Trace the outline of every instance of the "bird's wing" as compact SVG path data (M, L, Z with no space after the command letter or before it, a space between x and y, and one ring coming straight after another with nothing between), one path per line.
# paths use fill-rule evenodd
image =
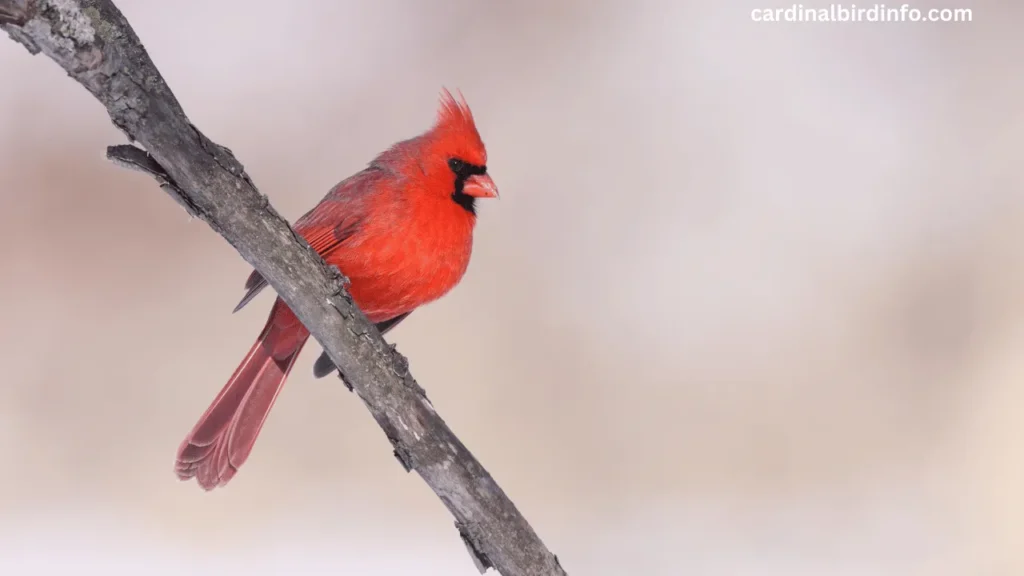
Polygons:
M326 259L358 231L366 212L366 200L373 189L380 172L371 167L358 173L336 185L315 208L309 211L298 220L293 227L322 258ZM267 281L255 269L250 275L245 285L246 294L232 312L237 312L252 300L267 286Z
M315 229L307 236L297 229L296 231L303 235L310 245L321 257L325 259L355 233L358 228L358 223L353 221L355 219L346 219L333 227ZM250 275L245 285L246 292L239 304L234 308L233 313L239 311L264 289L269 284L258 271L254 270Z

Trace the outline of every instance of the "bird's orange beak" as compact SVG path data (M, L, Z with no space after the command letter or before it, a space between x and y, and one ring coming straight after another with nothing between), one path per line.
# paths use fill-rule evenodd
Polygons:
M469 177L465 182L463 189L463 193L474 198L499 198L498 190L495 184L489 175L484 174L482 175L478 174Z

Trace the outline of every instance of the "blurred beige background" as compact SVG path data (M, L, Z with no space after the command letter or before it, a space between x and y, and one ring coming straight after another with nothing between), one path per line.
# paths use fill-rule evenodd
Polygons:
M1024 64L1018 32L1024 5L976 0L973 24L755 24L748 19L753 2L346 1L122 0L118 1L196 125L235 152L276 207L292 221L382 148L429 127L441 85L461 89L474 109L503 198L482 207L471 268L461 287L390 333L443 416L500 482L573 575L1015 575L1024 573L1024 384L1024 180L1017 164L1024 140ZM419 479L402 472L365 408L335 380L313 380L314 344L302 356L249 462L228 488L208 494L175 479L171 466L177 445L242 358L265 320L270 296L231 316L249 268L203 223L193 221L148 179L105 162L102 147L123 141L98 104L54 64L0 40L0 436L0 574L49 573L471 575L475 572L446 512Z

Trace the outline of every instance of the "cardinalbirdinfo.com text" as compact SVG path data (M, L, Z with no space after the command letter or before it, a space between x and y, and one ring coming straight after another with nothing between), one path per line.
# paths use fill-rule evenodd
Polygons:
M822 7L813 7L800 4L793 4L787 7L769 8L756 8L751 11L751 19L758 22L936 22L971 22L973 18L972 8L917 8L907 4L892 6L884 4L863 5L851 4L832 4Z

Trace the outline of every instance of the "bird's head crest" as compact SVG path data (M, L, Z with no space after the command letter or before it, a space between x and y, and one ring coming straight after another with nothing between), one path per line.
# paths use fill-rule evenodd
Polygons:
M437 150L442 153L459 158L466 162L482 166L487 164L487 156L486 149L475 125L473 114L460 91L457 100L449 90L443 88L440 98L436 121L431 131L432 138Z

